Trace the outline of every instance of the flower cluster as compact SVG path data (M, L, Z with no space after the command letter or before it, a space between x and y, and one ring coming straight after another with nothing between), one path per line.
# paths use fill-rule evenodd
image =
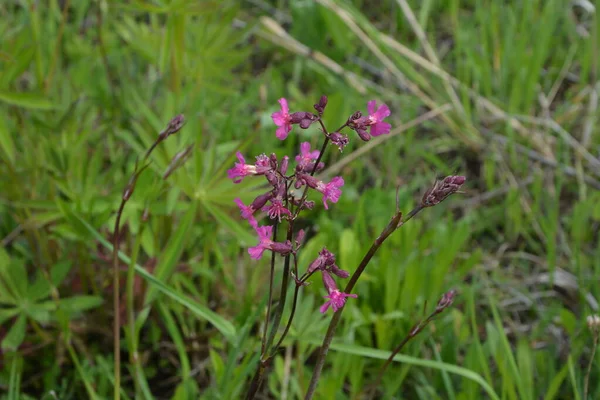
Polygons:
M308 141L300 144L300 153L294 157L296 167L288 174L290 158L286 156L280 159L274 154L257 156L255 162L249 164L240 152L236 154L238 162L227 173L234 183L240 183L245 178L251 176L264 176L269 186L268 190L254 199L249 205L244 204L240 198L234 199L242 215L254 229L258 236L258 245L247 249L252 259L260 259L266 250L286 256L297 251L301 241L297 236L294 247L289 239L280 243L273 234L274 230L272 225L259 226L256 215L261 212L276 223L287 221L293 227L293 223L301 211L314 208L315 203L306 199L310 190L321 193L324 208L329 209L331 203L337 203L341 196L344 179L339 176L333 177L328 183L314 176L324 168L321 151L312 148ZM324 149L329 142L341 151L349 142L349 137L341 132L345 127L354 130L362 140L368 141L371 137L389 133L392 125L382 121L391 114L389 108L384 104L377 106L374 100L367 103L368 116L364 116L360 111L353 113L342 126L334 131L328 132L321 118L327 105L327 96L322 96L314 106L315 112L300 111L290 112L287 100L283 98L279 99L280 110L272 114L272 119L276 126L275 136L281 140L285 140L296 125L305 130L315 123L319 125L325 138ZM348 273L335 265L335 256L324 248L305 274L305 279L317 271L321 272L329 300L321 307L321 312L325 312L330 306L335 312L344 305L347 297L357 297L339 291L332 274L342 278L348 277Z

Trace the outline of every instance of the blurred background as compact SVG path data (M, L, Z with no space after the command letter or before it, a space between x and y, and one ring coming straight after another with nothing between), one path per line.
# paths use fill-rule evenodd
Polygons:
M122 398L240 399L257 363L268 282L268 258L252 261L245 250L257 241L232 201L239 195L247 205L261 190L262 181L248 179L236 186L225 175L239 149L249 160L262 152L296 156L301 142L321 143L318 129L294 130L285 142L277 141L270 115L279 109L277 99L287 97L292 111L309 111L323 93L330 98L324 121L337 127L373 98L390 106L392 133L365 144L354 133L343 153L331 148L325 156L324 179L341 174L346 181L340 201L327 212L319 205L300 222L309 235L299 263L304 269L324 244L337 255L340 267L352 272L394 211L397 186L400 208L407 213L437 177L458 174L468 177L464 191L410 221L383 246L355 289L360 297L348 303L315 398L352 399L370 382L390 351L449 288L459 291L454 305L403 350L402 362L394 363L379 386L382 399L585 399L600 398L600 362L590 363L595 339L585 320L598 311L600 260L598 227L600 222L600 136L598 132L598 2L547 0L352 1L54 0L3 0L0 11L0 399L71 399L111 397L113 388L112 279L110 242L120 197L137 161L175 114L186 114L186 127L158 147L125 210L122 223ZM261 392L262 398L298 399L305 393L330 316L318 313L324 291L319 281L301 291L295 322ZM173 157L188 146L192 148L189 160L166 179L161 178ZM125 296L126 274L134 270L133 301Z

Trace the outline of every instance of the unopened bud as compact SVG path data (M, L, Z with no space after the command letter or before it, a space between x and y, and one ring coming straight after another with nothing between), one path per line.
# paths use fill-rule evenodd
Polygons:
M425 193L420 204L424 207L430 207L438 204L452 194L457 192L465 182L466 178L463 176L449 176L440 181L436 181L434 185Z
M324 111L328 101L327 96L323 95L320 99L318 103L314 105L315 111L316 109L319 114L322 114Z
M162 140L169 136L178 132L183 126L185 122L185 118L183 114L179 114L171 119L168 124L164 131L159 134L159 138Z
M297 233L295 240L296 249L297 248L302 244L305 236L305 231L302 229L300 229Z
M251 204L251 208L254 210L258 210L262 208L273 196L272 192L268 192L261 195L257 196Z
M371 139L371 135L366 131L368 130L361 128L356 129L356 131L359 136L362 140L366 142L370 140Z
M438 302L435 312L438 313L442 312L445 309L451 306L453 302L456 295L456 290L450 290L444 294Z

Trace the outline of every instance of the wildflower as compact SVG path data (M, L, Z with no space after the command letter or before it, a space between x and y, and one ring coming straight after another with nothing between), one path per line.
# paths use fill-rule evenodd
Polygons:
M251 207L253 206L248 206L244 205L241 199L237 198L234 201L238 206L240 209L242 218L246 219L252 227L256 229L258 226L258 224L256 220L253 215L256 210Z
M236 155L239 162L235 164L234 168L227 170L228 178L232 179L234 183L240 183L244 177L251 175L257 175L258 171L256 165L246 164L245 159L239 150Z
M281 110L272 114L271 116L274 122L278 127L276 131L276 137L281 140L286 139L289 133L292 129L291 117L289 113L289 109L287 101L284 97L278 100L281 106Z
M466 178L463 176L448 176L441 181L436 181L433 186L425 193L421 201L421 205L424 207L430 207L438 204L452 194L457 192L465 182Z
M368 102L367 107L369 113L370 131L371 136L378 136L382 134L387 134L390 132L391 126L390 124L382 121L391 114L389 107L385 104L380 105L376 110L376 100L372 100Z
M280 199L271 199L271 205L265 207L263 210L267 212L267 213L271 219L277 219L280 223L283 215L287 215L291 217L291 212L285 207Z
M310 151L310 142L302 142L300 148L300 154L295 157L295 160L300 164L308 164L315 160L319 159L320 151L316 150Z
M342 193L340 187L344 186L344 180L340 177L334 177L329 183L325 183L307 174L299 174L299 182L304 183L323 194L322 200L324 204L325 209L328 209L328 205L327 201L330 201L336 204Z
M320 308L320 313L325 313L330 306L334 312L336 312L345 305L346 299L347 297L357 298L357 294L347 294L339 291L335 282L327 271L323 271L322 277L325 287L328 291L328 295L323 297L329 300L324 303Z
M265 250L270 250L277 253L284 255L288 254L292 251L292 247L290 242L288 241L284 243L280 242L276 242L271 239L273 227L271 226L260 226L255 229L259 237L259 245L249 248L248 252L253 259L260 259L262 256Z

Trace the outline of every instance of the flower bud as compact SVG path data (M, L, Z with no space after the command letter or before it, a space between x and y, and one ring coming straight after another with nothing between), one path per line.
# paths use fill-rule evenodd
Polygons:
M263 194L256 197L253 202L252 202L250 207L254 210L258 210L262 208L273 196L273 194L270 190L269 192Z
M456 295L456 290L453 289L445 293L438 302L435 312L438 313L442 312L445 309L451 306L453 302Z
M452 194L457 192L465 182L466 178L463 176L449 176L440 181L436 181L434 185L425 193L421 201L421 205L424 207L430 207L438 204Z
M362 140L366 142L370 140L371 139L371 135L366 131L368 130L361 128L356 129L356 131L359 136Z
M183 114L179 114L172 118L169 122L167 126L159 135L159 140L163 140L167 137L178 132L184 125L185 119Z

